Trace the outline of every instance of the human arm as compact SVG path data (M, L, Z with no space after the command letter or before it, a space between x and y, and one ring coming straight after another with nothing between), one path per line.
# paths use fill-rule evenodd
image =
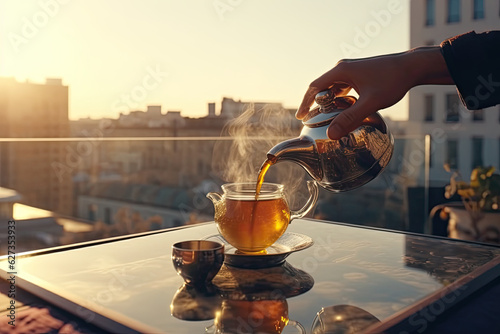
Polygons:
M375 112L393 105L403 98L410 88L425 84L454 84L438 45L430 47L420 47L405 52L361 59L342 60L333 68L311 83L296 114L297 119L301 119L307 115L317 93L331 87L335 90L337 96L346 95L352 88L358 93L359 97L356 103L338 115L334 120L327 131L328 136L332 139L338 139L355 129L366 117Z
M491 31L478 34L474 31L445 40L440 46L421 47L401 53L362 59L342 60L332 69L311 83L296 114L297 119L301 119L306 116L317 92L333 87L338 96L346 95L350 89L355 89L359 96L358 101L335 118L328 130L328 136L332 139L338 139L356 128L365 117L379 110L391 106L396 103L413 87L426 84L455 84L464 105L470 110L479 109L500 104L500 31Z
M492 106L500 103L500 31L491 31L477 34L473 31L446 40L441 43L441 47L443 55L450 73L457 87L461 100L466 107L471 110L476 110Z

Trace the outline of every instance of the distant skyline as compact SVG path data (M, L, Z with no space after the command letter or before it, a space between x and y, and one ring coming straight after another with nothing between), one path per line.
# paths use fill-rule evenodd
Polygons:
M208 102L215 102L218 111L223 97L246 101L279 102L288 108L297 108L309 83L332 67L342 58L358 58L403 51L409 48L409 0L309 1L290 0L286 1L205 0L192 1L150 0L145 1L93 0L9 0L0 2L0 77L14 77L20 81L44 83L46 78L61 78L64 85L69 85L69 114L71 119L111 117L116 118L120 112L127 113L131 110L146 110L146 105L161 105L163 111L180 110L183 116L198 117L206 115ZM381 113L394 119L407 119L407 102L405 98L399 104Z

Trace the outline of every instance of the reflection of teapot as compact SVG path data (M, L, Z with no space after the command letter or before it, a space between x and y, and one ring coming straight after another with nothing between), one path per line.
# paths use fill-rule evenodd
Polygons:
M318 106L311 110L307 116L302 120L304 126L298 138L287 140L276 145L267 154L269 165L282 161L293 161L303 167L311 177L327 190L338 192L351 190L365 184L376 177L388 164L393 152L394 140L381 116L377 113L371 115L364 120L361 126L339 140L332 140L327 137L326 131L332 120L345 109L349 107L356 102L355 98L350 96L336 97L331 89L317 93L315 100Z
M209 327L207 331L213 330L213 333L219 334L228 333L257 333L280 334L288 324L296 328L298 333L305 334L306 330L301 324L288 318L288 305L286 299L282 298L276 299L255 300L225 299L222 303L221 311L218 313L213 326Z

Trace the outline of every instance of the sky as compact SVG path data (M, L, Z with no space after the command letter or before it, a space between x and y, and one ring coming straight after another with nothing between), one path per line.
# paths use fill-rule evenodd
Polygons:
M1 0L0 5L0 77L14 77L20 81L44 83L46 78L61 78L69 88L69 115L71 119L111 117L134 110L145 110L147 105L161 105L164 113L168 110L179 110L183 116L196 117L204 116L208 113L207 103L215 101L218 112L223 97L244 101L267 102L281 102L286 108L297 108L309 83L335 65L338 60L345 58L358 58L403 51L409 49L409 0L353 0L349 1L327 0L141 0ZM407 107L404 100L381 114L396 119L407 119Z

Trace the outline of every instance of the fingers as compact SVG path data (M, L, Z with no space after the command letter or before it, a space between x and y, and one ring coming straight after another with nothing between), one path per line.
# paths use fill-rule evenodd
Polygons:
M348 94L348 93L352 88L349 84L342 82L338 81L340 82L335 82L330 88L333 92L335 96L343 96Z
M327 130L327 134L329 138L333 140L337 140L345 136L350 132L356 129L362 122L365 118L376 111L372 108L370 108L368 103L365 103L366 99L362 99L360 96L360 99L350 107L342 111L339 115L335 117Z
M323 82L316 80L309 88L306 92L301 104L298 109L296 113L296 118L300 120L306 116L309 112L312 105L313 105L316 94L322 91L327 89L331 89L335 96L343 96L347 94L352 88L347 84L342 82L329 82L325 80Z
M296 118L300 120L306 116L309 112L310 108L312 105L314 101L315 95L321 90L318 88L310 86L308 90L306 92L303 99L301 104L298 109L296 113Z

